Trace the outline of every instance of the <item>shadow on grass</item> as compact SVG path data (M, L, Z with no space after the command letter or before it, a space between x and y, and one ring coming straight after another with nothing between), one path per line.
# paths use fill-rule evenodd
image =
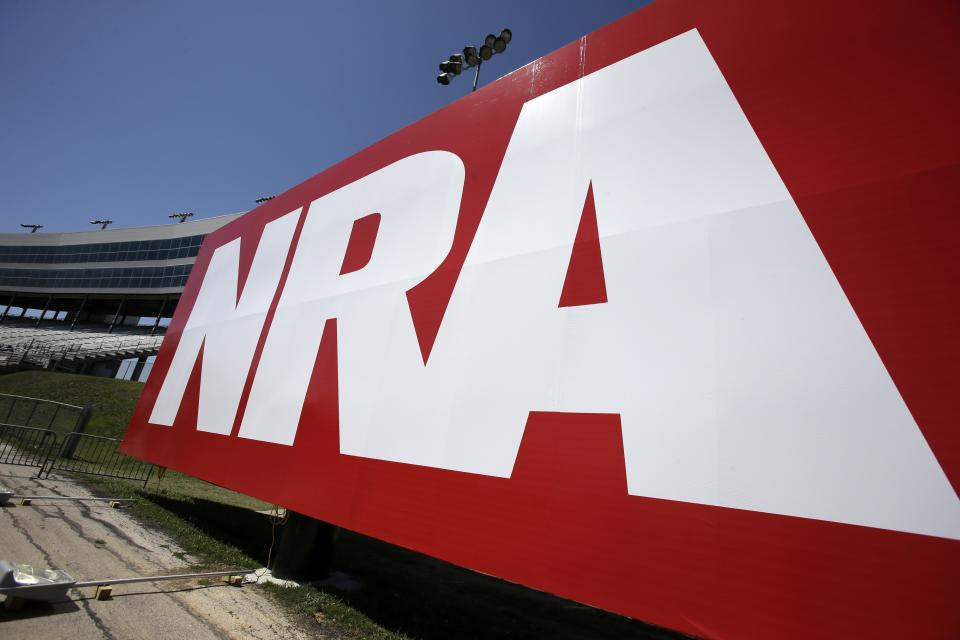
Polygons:
M495 638L608 639L641 638L672 640L686 637L489 576L484 575L342 529L336 543L332 570L347 573L361 583L361 588L349 591L324 588L384 627L402 632L412 637L433 640L452 638Z
M265 566L271 542L271 527L269 518L265 515L252 510L205 499L180 496L170 496L152 492L138 491L139 496L174 514L203 533L221 542L234 547L257 562L261 566ZM277 538L281 534L278 527Z
M340 530L335 545L332 570L349 575L357 584L348 590L326 585L318 589L335 596L383 627L424 640L438 640L450 638L501 638L610 639L639 638L674 640L684 636L471 571L346 530ZM265 566L270 543L270 525L268 517L247 509L196 498L177 498L150 494L144 496L163 508L173 512L206 534L235 547ZM277 528L278 540L283 528Z

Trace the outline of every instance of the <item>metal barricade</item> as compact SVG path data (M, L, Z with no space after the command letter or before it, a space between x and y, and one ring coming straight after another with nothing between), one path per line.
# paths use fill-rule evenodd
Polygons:
M48 477L52 471L62 471L141 481L146 485L152 475L154 466L118 452L119 439L82 433L92 413L92 406L83 407L47 400L0 393L0 463L39 467L38 477Z
M0 423L0 463L39 467L38 476L43 470L56 450L57 437L53 430Z
M152 475L154 466L123 454L117 450L121 441L119 439L80 433L71 433L65 437L56 455L50 457L45 469L40 472L47 477L54 471L62 471L87 474L107 477L143 481L145 486Z
M0 393L0 423L28 427L47 429L61 433L66 433L77 429L84 407L54 401Z

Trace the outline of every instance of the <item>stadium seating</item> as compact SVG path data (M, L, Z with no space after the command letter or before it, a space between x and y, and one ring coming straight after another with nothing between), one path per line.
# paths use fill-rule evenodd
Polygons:
M151 335L151 327L116 326L111 332L104 324L88 325L77 325L71 329L69 323L48 322L36 328L36 320L13 320L8 318L0 327L0 367L15 367L24 366L73 369L86 361L117 360L142 357L156 354L163 340L162 327L156 335Z

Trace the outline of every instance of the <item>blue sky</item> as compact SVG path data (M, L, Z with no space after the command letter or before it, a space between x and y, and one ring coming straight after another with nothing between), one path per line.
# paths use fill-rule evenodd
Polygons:
M447 87L436 84L437 63L468 44L479 44L486 33L510 27L515 36L506 52L483 66L482 85L644 5L642 0L487 1L471 6L450 1L393 2L294 0L274 2L244 0L39 2L28 0L0 0L0 232L20 232L19 222L43 223L46 231L88 230L88 220L103 216L124 227L166 223L169 212L191 211L200 218L252 208L257 197L279 193L470 91L466 74Z

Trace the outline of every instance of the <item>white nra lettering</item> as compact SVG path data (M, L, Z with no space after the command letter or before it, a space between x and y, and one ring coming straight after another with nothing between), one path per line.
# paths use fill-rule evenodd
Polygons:
M197 429L223 435L231 432L242 391L267 312L275 294L300 212L295 211L273 221L265 226L242 293L238 296L240 245L239 238L215 250L189 318L180 337L179 343L151 414L150 422L159 425L173 425L190 375L203 346Z
M337 318L341 453L500 477L510 477L529 411L620 413L629 494L842 522L954 538L960 537L960 504L862 327L790 195L697 32L691 31L525 103L428 361L424 364L404 293L436 269L451 247L464 177L462 163L449 152L429 152L402 160L312 203L259 365L238 435L281 444L293 444L325 319ZM592 182L609 303L557 308L586 193ZM202 336L185 332L151 421L170 425ZM354 218L376 211L383 215L371 263L354 273L338 274ZM245 378L235 374L215 399L201 384L201 429L212 431L232 420L239 394ZM213 401L224 402L223 416L211 419ZM212 312L187 328L215 322Z
M349 345L369 340L374 350L392 335L401 340L415 335L404 293L433 272L450 250L458 214L464 179L463 162L453 153L435 151L408 157L311 203L291 268L255 376L239 432L239 436L283 444L293 444L306 391L313 370L326 318L338 318L338 365L345 385L344 371L354 356ZM369 263L357 272L339 275L354 219L373 211L381 214L377 244ZM394 374L388 367L376 366L363 374L373 379Z

